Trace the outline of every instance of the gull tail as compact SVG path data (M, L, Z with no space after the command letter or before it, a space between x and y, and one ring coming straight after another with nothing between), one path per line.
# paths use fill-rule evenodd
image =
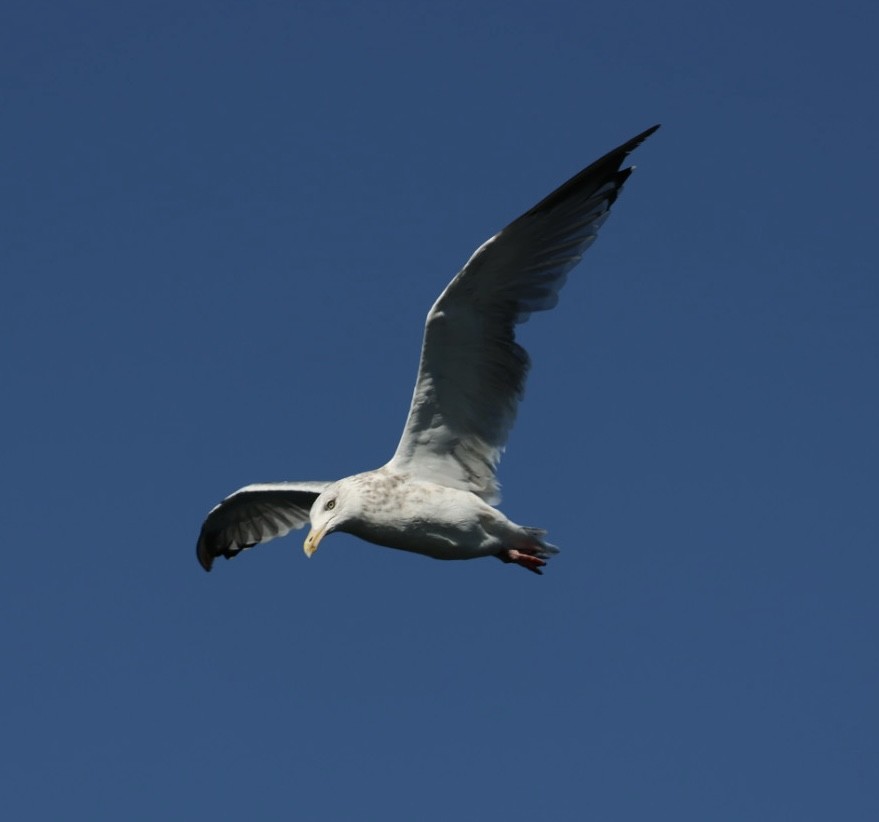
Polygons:
M527 545L524 545L522 548L544 559L547 559L561 552L559 548L543 539L547 532L543 529L527 527L523 527L523 530L529 539Z

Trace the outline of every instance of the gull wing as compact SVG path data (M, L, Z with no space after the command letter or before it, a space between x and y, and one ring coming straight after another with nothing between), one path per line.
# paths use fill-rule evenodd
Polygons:
M492 504L500 500L495 471L515 419L530 362L527 351L515 342L515 325L526 321L531 312L554 308L566 276L596 237L632 168L620 169L625 157L658 128L658 124L633 138L580 172L481 246L438 298L427 317L418 376L404 432L389 466L422 479L473 492Z
M197 545L197 555L199 562L206 571L210 571L214 558L223 556L229 559L246 549L301 528L309 522L309 512L314 501L331 482L314 481L310 482L285 482L248 485L234 492L210 511L202 526Z

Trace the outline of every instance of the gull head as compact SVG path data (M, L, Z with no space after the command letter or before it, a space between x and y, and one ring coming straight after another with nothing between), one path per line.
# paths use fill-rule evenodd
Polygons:
M322 539L333 531L343 530L346 523L351 520L359 508L357 505L355 489L344 480L329 485L315 500L309 514L311 527L303 546L306 556L310 558L317 549Z

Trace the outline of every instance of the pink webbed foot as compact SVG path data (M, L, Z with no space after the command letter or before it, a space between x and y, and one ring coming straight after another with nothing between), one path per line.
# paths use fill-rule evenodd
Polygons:
M547 563L539 557L531 554L525 553L516 549L506 549L496 555L500 560L506 563L514 563L530 571L539 575L543 573L541 569Z

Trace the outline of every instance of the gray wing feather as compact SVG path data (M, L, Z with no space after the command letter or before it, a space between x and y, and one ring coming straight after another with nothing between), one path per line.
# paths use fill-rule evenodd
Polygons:
M390 465L423 479L474 492L491 504L500 500L495 472L513 424L530 363L527 351L515 342L515 325L526 321L531 312L554 308L567 275L596 237L632 168L620 169L627 155L660 126L655 126L613 150L580 172L480 247L438 298L428 314L417 381L403 435Z
M228 559L255 545L287 534L292 530L302 528L309 520L309 512L314 501L331 482L314 481L310 482L285 482L248 485L231 494L209 512L203 524L197 544L197 557L203 568L209 571L215 558L222 556Z

